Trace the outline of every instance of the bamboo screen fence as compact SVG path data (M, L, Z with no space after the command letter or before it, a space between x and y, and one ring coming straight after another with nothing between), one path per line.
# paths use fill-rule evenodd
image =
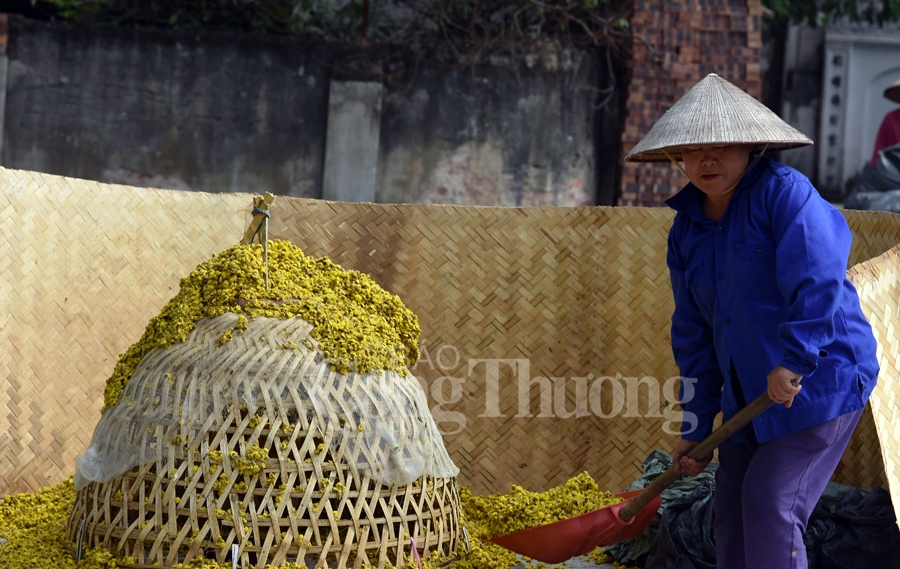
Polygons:
M665 431L678 428L668 406L675 396L664 388L677 373L671 356L669 331L672 302L665 261L666 238L673 212L659 208L511 208L359 204L280 198L271 207L270 237L291 240L306 252L370 274L381 286L396 294L420 317L424 355L413 371L427 391L432 412L445 434L446 447L461 470L459 481L477 493L507 491L511 483L543 490L587 469L605 489L622 490L640 475L642 461L653 448L671 451L677 439ZM208 256L238 243L250 219L250 194L212 194L142 189L0 168L0 311L0 346L0 494L30 491L59 482L72 474L75 457L84 452L101 411L103 386L120 353L139 338L146 324L177 291L179 280ZM882 378L835 478L861 487L889 484L895 493L900 489L900 467L893 458L900 441L893 428L900 374L897 361L900 254L895 250L880 256L900 241L900 217L887 213L845 212L855 236L851 265L866 261L850 270L880 340Z

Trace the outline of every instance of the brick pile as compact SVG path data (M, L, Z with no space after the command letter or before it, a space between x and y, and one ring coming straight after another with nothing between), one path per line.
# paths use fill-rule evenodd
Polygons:
M622 145L623 158L649 130L659 117L679 99L686 91L709 73L717 73L758 99L761 92L761 0L636 0L631 24L633 33L633 56L628 70L631 75ZM688 181L671 163L625 163L622 174L618 205L659 206Z
M0 55L4 55L7 53L8 37L8 17L6 13L0 13Z

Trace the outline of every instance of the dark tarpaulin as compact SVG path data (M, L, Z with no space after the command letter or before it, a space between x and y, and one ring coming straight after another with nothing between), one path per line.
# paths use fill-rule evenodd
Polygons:
M874 167L865 169L851 192L844 200L844 207L850 209L888 211L900 213L900 144L883 149L879 153Z
M804 537L810 569L900 569L900 535L889 493L879 487L870 492L830 482L811 516ZM649 527L641 537L607 548L607 552L620 563L641 564L647 569L715 569L715 554L713 497L715 490L714 474L717 464L713 463L697 478L682 477L664 496L664 511L659 525ZM653 451L645 462L645 474L632 487L645 487L671 464L671 457L660 451Z
M879 487L865 493L853 487L836 500L820 500L811 516L804 539L809 560L809 569L900 569L900 534L889 493Z
M632 539L618 543L605 550L609 555L621 563L631 565L643 566L656 538L658 529L657 524L651 524L643 533ZM718 466L718 462L712 462L696 477L682 477L662 492L659 516L675 501L707 482L714 485L713 480ZM660 450L652 450L643 463L644 474L627 488L627 490L642 489L648 485L672 465L672 456Z
M714 518L712 500L715 485L713 481L705 481L691 492L677 499L669 505L661 521L658 533L650 551L646 564L646 569L716 569L716 552L712 528Z

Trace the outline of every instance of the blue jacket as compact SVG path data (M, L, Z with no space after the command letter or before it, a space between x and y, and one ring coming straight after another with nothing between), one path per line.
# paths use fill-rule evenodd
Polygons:
M747 404L767 389L767 375L779 364L803 376L801 389L790 409L776 404L753 421L754 434L760 443L812 426L863 407L875 385L879 368L873 331L862 313L856 289L845 276L852 237L844 216L820 196L805 175L764 157L741 179L720 222L707 219L702 212L702 193L691 183L665 203L677 211L669 236L667 258L675 301L671 332L674 356L683 376L696 379L694 398L681 404L686 413L681 436L698 442L710 434L715 416L721 409L726 421L739 410L731 382L732 359ZM697 416L696 428L691 430L688 412ZM735 440L747 436L744 429Z

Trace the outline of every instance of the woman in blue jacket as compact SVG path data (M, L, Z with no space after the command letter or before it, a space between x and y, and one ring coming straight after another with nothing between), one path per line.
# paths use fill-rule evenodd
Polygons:
M713 457L697 461L684 455L711 433L714 417L722 410L725 421L765 391L777 404L720 447L714 502L717 564L720 569L808 567L802 536L811 513L841 457L877 379L876 341L860 307L857 291L845 276L852 238L844 216L820 196L806 176L761 155L767 150L792 148L813 143L743 91L713 74L700 81L662 117L625 159L633 161L673 160L691 182L666 203L677 212L669 237L667 258L675 301L671 332L673 352L683 377L696 378L695 397L681 406L696 420L683 422L682 437L673 454L677 470L696 476Z

